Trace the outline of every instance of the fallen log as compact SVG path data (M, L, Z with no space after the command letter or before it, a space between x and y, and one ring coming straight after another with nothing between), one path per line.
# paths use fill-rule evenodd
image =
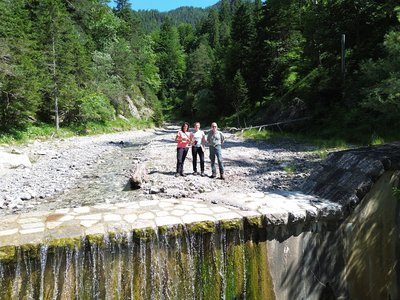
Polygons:
M234 127L224 128L224 131L228 131L228 132L232 133L240 131L242 132L246 130L253 129L258 129L259 133L263 128L275 126L278 127L279 130L281 130L280 125L288 124L290 123L308 120L312 118L310 117L302 117L304 118L295 119L273 123L255 126L253 126L241 128Z
M129 180L130 186L132 190L140 189L141 188L143 183L147 181L147 172L144 164L142 164L138 163L138 165L137 163L132 171L132 174L130 175Z

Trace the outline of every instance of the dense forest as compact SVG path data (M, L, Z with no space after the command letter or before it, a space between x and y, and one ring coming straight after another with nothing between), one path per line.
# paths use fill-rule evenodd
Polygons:
M131 103L139 108L143 116L158 124L165 120L218 121L223 125L245 126L307 118L307 122L292 123L291 131L317 133L322 136L342 136L351 141L366 136L398 137L400 122L400 7L397 0L300 0L236 1L222 0L216 5L205 10L188 8L178 10L179 17L171 15L161 17L156 11L133 11L129 0L117 0L112 8L103 0L0 0L0 131L4 133L23 128L31 123L54 124L55 127L106 121L121 116L129 117Z

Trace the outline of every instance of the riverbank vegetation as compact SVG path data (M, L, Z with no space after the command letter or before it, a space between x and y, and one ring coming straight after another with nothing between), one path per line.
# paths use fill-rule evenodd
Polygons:
M133 11L128 0L116 0L111 8L105 0L46 0L40 1L13 0L0 2L0 131L3 137L19 138L33 131L54 132L89 133L124 127L127 123L120 120L134 116L143 120L143 124L161 124L165 121L184 120L199 120L204 124L216 119L221 126L245 127L251 125L290 121L307 117L307 121L291 123L282 129L293 134L368 144L399 139L400 114L400 25L399 21L400 7L396 1L365 1L347 0L319 1L277 0L233 1L223 0L205 10L187 8L161 15L155 12Z

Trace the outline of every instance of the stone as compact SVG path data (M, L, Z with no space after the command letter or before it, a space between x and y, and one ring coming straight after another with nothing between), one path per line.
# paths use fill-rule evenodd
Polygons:
M1 174L2 170L9 169L13 169L21 167L24 168L31 168L32 166L28 156L24 154L16 154L4 152L0 152L0 172Z

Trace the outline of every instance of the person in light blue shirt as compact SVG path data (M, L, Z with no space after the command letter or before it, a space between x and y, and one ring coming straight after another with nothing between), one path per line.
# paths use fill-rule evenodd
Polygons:
M194 123L194 134L193 132L194 141L192 147L193 176L194 175L198 175L197 168L197 155L199 156L200 160L200 164L201 176L205 176L204 169L204 162L205 144L206 142L205 137L205 133L201 130L200 129L200 124L201 123L198 122Z
M209 144L211 165L212 173L211 178L216 178L216 171L215 158L217 158L220 174L220 179L224 180L225 179L224 172L224 166L222 156L222 146L225 140L223 133L218 130L217 122L216 124L214 121L211 125L211 129L207 136L207 143Z

